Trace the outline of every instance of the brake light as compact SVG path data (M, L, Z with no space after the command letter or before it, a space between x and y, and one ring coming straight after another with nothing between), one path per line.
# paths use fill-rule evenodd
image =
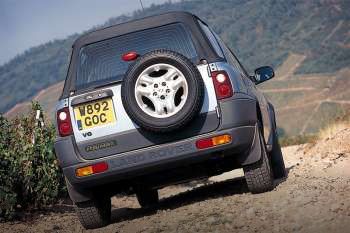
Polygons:
M197 141L196 140L196 145L197 149L204 149L216 146L225 144L230 143L232 139L231 136L232 135L226 134L224 135L222 135L209 138L201 139Z
M70 115L68 106L64 108L57 111L57 125L58 131L60 136L64 137L72 134L72 128Z
M228 75L225 71L212 71L211 74L215 90L218 101L219 100L231 97L233 94L233 90L231 82Z
M103 172L107 170L108 170L108 164L105 162L99 162L101 163L94 164L89 166L83 167L76 169L76 175L77 177L81 177L86 176Z
M131 51L129 52L128 52L122 55L122 60L127 62L135 60L139 57L139 54L135 53L137 52Z

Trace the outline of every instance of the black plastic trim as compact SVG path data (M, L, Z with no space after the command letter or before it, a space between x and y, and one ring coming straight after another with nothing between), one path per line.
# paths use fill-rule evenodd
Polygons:
M85 141L82 143L77 143L77 148L80 154L84 159L91 160L100 158L115 154L117 154L147 147L155 145L159 145L184 139L216 130L218 127L220 122L217 116L216 111L212 111L205 114L201 114L197 117L189 124L180 130L161 134L148 131L141 128L135 129L112 135L106 136L97 140L96 139ZM87 151L86 148L90 146L102 143L107 143L115 140L115 146L107 147L108 148L92 151ZM131 139L133 143L129 143Z
M80 187L74 186L73 187L67 179L65 179L67 190L70 197L73 202L76 203L88 201L93 199L93 192L90 190L85 189Z
M113 91L111 90L102 90L104 91L99 91L87 94L77 97L73 98L71 102L71 106L75 106L80 104L89 102L105 98L114 96L113 95Z
M222 115L221 123L219 129L221 130L235 127L251 125L251 126L255 125L257 121L256 102L254 99L243 98L241 99L233 99L219 102L221 117Z

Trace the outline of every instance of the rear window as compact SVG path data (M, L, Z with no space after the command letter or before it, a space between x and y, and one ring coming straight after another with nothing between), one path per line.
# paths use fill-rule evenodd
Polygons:
M109 82L121 80L131 62L124 62L121 58L124 53L131 51L135 51L141 55L156 49L167 49L175 51L193 60L197 58L197 54L191 38L184 25L180 23L177 23L168 25L136 32L116 37L84 46L80 51L77 73L76 88L78 89L93 86L97 86Z

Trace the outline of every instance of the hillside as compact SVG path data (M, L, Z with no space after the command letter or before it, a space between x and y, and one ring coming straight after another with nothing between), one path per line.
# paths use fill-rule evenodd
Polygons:
M36 101L40 103L41 107L43 108L49 119L53 119L55 110L55 107L58 99L62 92L63 87L64 83L63 81L60 82L50 86L47 88L41 90L32 100L32 101ZM12 119L26 114L30 111L32 106L30 101L26 101L26 102L19 103L17 104L4 114L5 117Z
M348 113L350 109L350 90L346 87L350 86L350 68L345 68L333 73L325 73L297 74L296 71L305 58L305 55L295 54L290 54L283 64L276 69L276 78L259 86L274 105L277 113L277 122L280 129L279 136L293 136L303 134L312 134L316 133L321 129L332 123L336 118L341 117Z
M346 68L350 66L350 12L345 9L350 9L350 1L343 0L305 1L293 0L289 1L261 0L247 1L235 0L231 1L221 0L214 1L184 1L172 4L154 5L142 12L138 11L129 16L122 16L111 19L102 26L107 26L145 16L173 10L186 10L194 13L208 22L223 38L232 48L245 66L251 72L256 67L264 65L271 65L276 68L276 79L261 86L272 101L276 105L281 132L286 135L292 135L315 132L324 125L332 121L335 117L344 113L348 108L350 95L344 87L347 83L349 72ZM27 104L21 104L12 109L16 104L33 99L40 91L51 97L51 102L45 102L44 109L52 109L52 104L59 94L59 89L52 93L52 86L64 79L68 60L70 47L77 35L73 35L64 40L57 40L29 50L0 68L0 112L10 111L6 116L14 116L22 112ZM313 121L310 115L318 117L318 121ZM47 100L39 96L38 100Z
M91 232L220 232L303 232L307 233L334 232L349 232L350 226L350 173L349 169L350 163L350 134L349 123L333 127L330 134L324 134L319 141L314 144L308 144L282 148L288 172L288 177L286 181L278 181L278 186L271 192L253 195L248 192L241 170L210 178L206 183L200 182L189 185L180 185L168 187L160 190L161 203L150 209L140 209L135 196L122 197L118 196L112 198L112 223L108 226ZM55 206L53 210L32 215L30 220L22 222L12 222L0 224L4 232L84 232L74 212L73 206L69 202Z

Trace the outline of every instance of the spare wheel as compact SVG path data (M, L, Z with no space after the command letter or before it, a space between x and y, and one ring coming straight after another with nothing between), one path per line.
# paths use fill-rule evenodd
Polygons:
M155 132L167 132L179 129L188 124L199 112L202 106L204 95L204 85L200 73L196 67L189 59L182 55L173 51L159 49L148 53L137 59L133 65L131 65L126 74L122 84L122 88L121 92L123 105L130 118L138 125L143 128Z

